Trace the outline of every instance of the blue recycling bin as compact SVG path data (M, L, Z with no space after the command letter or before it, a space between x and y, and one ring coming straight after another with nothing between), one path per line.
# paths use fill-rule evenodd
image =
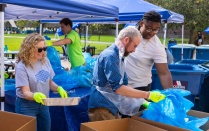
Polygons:
M170 39L168 42L168 50L172 53L171 47L177 45L177 41L174 39Z
M208 72L208 70L201 68L197 66L191 65L171 64L172 65L168 65L168 67L171 73L173 80L174 86L176 82L180 82L182 86L184 86L186 90L188 90L190 91L192 95L199 95L201 87L202 84L205 76ZM156 68L153 68L152 71L152 80L151 89L153 90L155 89L162 90L163 88L160 82L160 81Z
M191 109L203 111L202 110L202 107L200 106L200 102L195 98L201 94L202 90L201 90L205 76L207 75L209 71L207 69L203 68L200 67L196 65L182 64L170 64L172 65L168 65L170 71L173 79L173 84L176 85L178 84L176 83L181 83L181 87L182 86L187 90L191 92L191 95L184 97L186 98L192 102L194 103L194 107ZM160 82L160 81L156 68L153 68L152 71L152 81L151 88L152 90L159 89L157 90L162 90L163 88ZM201 102L204 107L205 105L205 108L209 107L203 102ZM204 95L204 96L205 97L200 99L202 100L208 97L208 95ZM209 88L203 88L207 90L208 89L209 91Z
M209 61L209 60L195 59L197 60L191 59L183 59L185 60L181 60L175 63L176 64L190 65L195 65L202 64Z
M206 101L209 99L209 87L208 89L209 85L209 76L208 78L209 71L208 71L204 77L203 83L202 83L200 92L199 99L195 99L194 105L195 103L194 109L197 110L207 112L209 112L209 102ZM188 65L192 65L197 66L201 68L202 68L207 71L208 70L209 70L209 66L207 67L208 62L209 64L209 60L203 60L199 59L195 60L188 59L186 60L182 60L174 64ZM198 98L197 96L196 98Z
M64 34L61 29L62 28L58 28L56 32L59 36L65 35Z
M44 36L45 40L51 40L51 38L47 36Z
M171 47L172 53L174 60L174 62L180 61L181 60L182 52L182 47L183 49L183 59L192 59L194 50L195 50L195 46L193 45L188 44L185 44L181 45L176 45Z
M199 97L199 105L201 109L201 111L206 112L208 112L209 114L209 100L208 102L209 98L209 77L208 77L209 75L206 75L208 76L204 78L204 81L202 85ZM206 62L200 65L207 69L209 69L209 62Z
M196 59L198 59L209 60L209 46L205 45L201 45L203 46L196 47Z

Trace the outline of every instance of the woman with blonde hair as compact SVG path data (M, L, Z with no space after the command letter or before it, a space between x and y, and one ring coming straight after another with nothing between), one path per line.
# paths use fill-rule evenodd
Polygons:
M62 98L67 98L68 96L65 90L60 86L53 82L52 78L53 78L55 74L47 57L46 56L46 51L47 47L45 43L44 38L40 35L36 33L34 33L29 35L23 40L18 55L18 60L15 71L16 93L17 97L16 101L16 105L15 109L17 113L31 116L36 117L37 123L37 131L50 131L51 125L51 121L48 107L44 105L43 99L49 97L49 94L50 90L54 91L58 91Z

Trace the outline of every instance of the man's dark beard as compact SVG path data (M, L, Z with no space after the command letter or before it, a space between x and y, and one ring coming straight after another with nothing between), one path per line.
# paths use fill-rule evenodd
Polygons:
M132 41L129 41L125 48L124 56L126 57L127 56L131 53L126 51L129 46L131 46Z
M125 51L124 55L125 57L129 55L130 53Z

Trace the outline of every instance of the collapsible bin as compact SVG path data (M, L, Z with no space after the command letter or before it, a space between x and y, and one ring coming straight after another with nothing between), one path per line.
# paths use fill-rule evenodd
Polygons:
M196 59L198 59L209 60L209 46L203 45L202 46L196 47Z
M182 44L184 45L178 44L180 45L176 45L171 47L172 53L174 60L174 62L180 61L181 60L182 52L182 46L183 48L183 59L192 59L193 55L193 51L195 50L195 46L194 45L186 44Z
M88 46L86 51L91 54L91 56L95 55L95 50L97 49L93 46Z

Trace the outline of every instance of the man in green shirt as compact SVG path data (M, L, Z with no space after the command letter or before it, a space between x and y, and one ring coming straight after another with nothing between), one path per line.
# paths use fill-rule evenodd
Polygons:
M81 42L80 38L77 32L73 30L72 29L72 21L68 18L63 18L60 22L61 29L64 34L65 34L65 38L61 40L60 40L50 43L54 46L61 46L65 45L67 46L66 51L68 55L71 65L72 68L83 65L85 65L85 61L84 57L82 53L82 49Z

